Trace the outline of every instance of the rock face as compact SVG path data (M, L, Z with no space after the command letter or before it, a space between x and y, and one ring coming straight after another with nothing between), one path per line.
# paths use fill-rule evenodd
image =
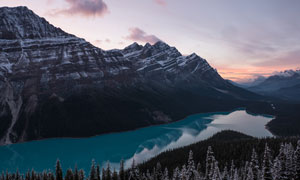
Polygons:
M202 58L195 54L184 56L175 48L160 41L153 45L148 44L144 46L134 43L124 49L105 51L94 46L82 39L67 33L49 24L45 19L41 18L25 7L18 7L14 8L2 7L0 12L0 144L6 144L50 137L75 137L90 136L110 132L128 130L144 126L178 120L191 113L226 110L243 105L248 98L259 98L256 95L232 85L226 81Z

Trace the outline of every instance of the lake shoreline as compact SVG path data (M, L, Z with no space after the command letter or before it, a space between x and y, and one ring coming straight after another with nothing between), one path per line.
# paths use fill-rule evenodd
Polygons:
M54 138L14 144L0 147L0 153L3 159L0 165L0 169L7 169L12 172L17 168L23 170L34 168L38 170L51 167L56 160L60 159L64 167L72 166L76 164L80 167L86 169L90 166L90 162L93 158L103 166L108 161L117 168L121 159L124 159L126 167L131 164L133 158L137 163L141 163L165 151L178 148L199 142L209 138L220 131L227 130L237 131L257 138L266 137L273 137L272 133L265 128L265 124L271 120L270 117L248 114L244 108L236 108L231 111L192 114L181 120L170 123L141 128L130 131L118 133L113 133L95 136L91 138Z
M275 118L276 118L275 116L267 114L253 113L250 111L248 111L246 107L238 107L236 108L231 109L233 110L225 111L213 111L197 113L190 115L188 115L181 119L163 123L153 124L148 126L144 126L137 128L132 129L123 131L117 131L106 133L99 134L91 136L73 137L54 137L38 139L34 140L24 141L19 142L10 144L0 144L0 147L10 146L10 145L27 143L36 142L45 140L62 139L84 139L91 138L95 137L108 135L112 134L129 132L138 130L150 127L154 127L157 126L170 124L181 121L189 117L194 115L198 115L203 114L201 115L212 113L230 113L239 110L244 110L249 114L256 116L256 115L267 116L272 117L272 120L270 122ZM268 127L266 123L266 128ZM268 130L271 132L269 129Z
M117 131L106 133L99 134L91 136L73 137L54 137L38 139L34 140L24 141L19 142L10 144L0 144L0 147L13 145L16 144L20 144L33 142L46 140L59 139L75 139L90 138L107 135L118 133L129 132L139 130L145 128L158 126L166 124L166 125L169 124L181 121L189 117L189 116L202 114L217 113L225 113L230 112L228 113L238 110L246 110L246 108L244 107L239 107L237 108L233 108L232 110L226 111L213 111L197 113L190 115L188 115L181 119L167 122L162 123L154 124L148 126L144 126L137 128L132 129L123 131Z

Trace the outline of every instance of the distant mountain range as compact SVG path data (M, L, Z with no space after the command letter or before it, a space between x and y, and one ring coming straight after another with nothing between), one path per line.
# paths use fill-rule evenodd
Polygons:
M253 84L252 86L246 88L249 90L258 93L262 95L277 97L277 98L285 100L292 101L300 102L300 70L287 70L275 74L263 80L257 84Z
M0 139L0 144L5 144L52 137L73 137L92 136L97 134L128 130L145 126L178 120L193 113L228 110L245 105L248 100L260 100L261 96L233 85L222 78L215 69L210 66L206 60L195 54L184 56L175 48L163 42L158 42L153 45L147 43L143 46L135 43L123 49L106 51L96 47L83 39L67 33L55 27L25 7L12 8L4 7L0 9Z
M241 87L246 88L250 87L255 86L261 83L267 79L268 78L263 76L259 76L249 81L243 82L239 82L237 83L232 81L232 83L236 85L237 86Z

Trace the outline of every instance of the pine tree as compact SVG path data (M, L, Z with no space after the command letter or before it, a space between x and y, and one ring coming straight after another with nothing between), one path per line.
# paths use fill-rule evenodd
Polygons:
M153 175L151 175L150 170L149 172L149 168L146 173L146 179L150 180L154 180Z
M202 163L198 162L196 170L197 170L197 172L201 174L201 164Z
M235 165L233 159L231 162L231 166L229 174L230 179L234 179L235 167Z
M156 165L156 176L158 179L162 179L163 177L163 173L162 168L160 163L159 161Z
M42 180L48 180L49 176L48 178L48 174L46 170L45 169L42 173Z
M262 179L265 180L272 180L272 168L271 170L272 164L272 159L270 150L266 142L265 147L265 149L263 157L262 172Z
M163 180L169 180L169 177L168 170L169 169L165 168L163 178Z
M118 180L118 174L114 168L114 170L112 174L112 180Z
M36 174L35 174L35 171L32 169L32 171L31 171L31 177L30 177L30 180L36 180ZM8 175L7 175L7 178L8 178ZM9 174L7 173L7 174Z
M104 168L102 168L102 176L101 180L106 180L106 172Z
M80 180L79 174L77 166L77 164L75 164L74 173L74 180Z
M234 173L233 180L239 180L238 172L236 168L234 171Z
M65 179L66 180L74 180L74 176L72 171L73 170L69 168L66 172Z
M286 160L285 164L286 170L286 175L288 179L292 179L295 174L294 163L294 149L291 143L286 143L285 146L285 150Z
M96 168L96 174L97 180L100 180L100 173L101 175L100 169L100 165L98 164Z
M216 160L214 164L214 169L212 177L212 180L221 180L221 175L219 170L218 163Z
M125 180L125 176L124 165L124 161L123 158L120 162L120 166L119 175L120 180Z
M241 171L240 175L241 177L239 178L246 179L247 177L247 176L249 169L250 165L248 161L247 160L244 166L245 167L242 167L240 171Z
M254 176L253 171L251 166L248 167L248 168L246 180L254 180Z
M186 166L185 163L182 167L180 175L180 179L184 180L188 180L189 179Z
M95 161L93 159L92 162L90 170L89 180L97 180L97 177L95 165Z
M3 171L2 170L1 177L0 179L2 180L5 180L5 176ZM26 175L27 175L27 174L26 173Z
M173 180L180 180L180 171L178 167L177 166L173 172Z
M57 159L56 166L56 180L63 180L63 174L62 169L60 163L59 159L58 161Z
M252 170L253 174L253 178L254 180L258 180L259 178L259 173L260 175L259 170L259 163L257 154L254 148L253 148L251 157L250 166Z
M30 180L31 179L30 175L30 171L29 170L26 172L25 179L26 180ZM4 177L3 180L5 180ZM3 172L2 174L4 174Z
M274 180L277 180L281 179L280 176L281 167L281 163L279 159L277 158L279 157L276 157L273 163L273 167L272 176Z
M81 169L80 168L79 173L80 180L85 180L85 173L83 169Z
M214 172L214 168L215 160L214 154L212 150L211 146L209 146L207 151L206 162L206 168L205 175L206 179L211 180Z
M111 177L111 173L112 175L110 168L110 164L108 161L107 166L105 173L106 171L106 180L111 180L112 178Z
M273 178L276 179L288 179L286 175L286 164L285 166L286 160L285 147L282 143L280 147L279 153L275 159L274 161L273 170Z
M189 155L187 169L188 176L191 178L193 178L194 171L196 170L195 165L193 158L193 153L190 149Z
M229 180L230 178L228 172L227 165L226 165L223 170L222 177L223 180Z
M48 180L55 180L54 174L49 170L48 173Z
M300 178L300 140L298 140L296 149L294 153L294 158L295 162L294 164L295 168L294 166L295 172L295 179L299 180Z

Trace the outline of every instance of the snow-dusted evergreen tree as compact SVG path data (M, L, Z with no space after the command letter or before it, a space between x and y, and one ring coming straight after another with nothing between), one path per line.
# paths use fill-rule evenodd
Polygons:
M234 171L233 180L239 180L238 170L236 168Z
M156 171L155 178L160 179L162 179L163 175L163 173L162 168L160 163L159 161L156 165L156 169L155 173Z
M206 168L205 175L206 179L211 180L213 176L214 171L215 159L214 154L212 150L211 146L209 146L207 151L206 162Z
M227 166L226 164L225 166L222 173L222 179L225 180L229 180L230 179Z
M296 180L300 179L300 140L298 140L296 149L294 153L294 160L295 164L294 162L295 175L295 179L298 179Z
M167 168L165 168L163 176L163 180L169 180L169 173Z
M90 180L97 180L97 174L95 165L95 161L93 159L92 162L90 170L89 179Z
M63 174L62 169L60 163L59 159L58 161L57 159L56 166L56 180L63 180ZM34 176L36 175L31 175Z
M259 163L257 154L254 148L253 148L251 157L250 166L252 170L253 174L253 178L254 180L258 180L260 177Z
M101 180L100 177L101 173L100 170L100 165L98 164L96 168L96 174L97 180Z
M101 180L106 180L106 172L104 168L102 168L102 176Z
M185 163L182 167L180 175L180 179L184 180L188 180L189 179L186 166Z
M20 180L21 178L21 176L20 176L18 168L17 168L15 176L15 180Z
M248 161L246 161L244 167L240 169L241 173L241 177L240 178L242 179L246 179L247 177L247 176L249 169L250 165Z
M118 174L116 170L115 171L115 167L112 174L112 180L118 180Z
M278 156L275 158L273 166L273 179L287 179L286 173L286 169L285 162L286 162L285 147L283 144L281 144Z
M80 180L85 180L85 173L83 169L81 169L80 168L79 173Z
M194 177L194 172L196 171L195 164L193 158L193 153L190 149L188 160L187 171L189 177L192 178Z
M230 179L234 179L235 169L235 165L233 159L231 162L231 167L229 173L229 175Z
M263 154L262 169L262 174L261 176L263 180L272 180L272 159L271 152L266 142L265 146L264 155Z
M286 168L286 176L288 179L292 179L295 173L295 169L293 168L294 166L294 149L291 143L286 143L285 146L285 150L286 160L285 164Z
M48 180L55 180L54 174L50 171L52 170L49 170L48 173Z
M222 178L221 179L221 174L218 166L218 162L216 160L214 164L214 169L212 177L212 180L221 180Z
M180 171L178 167L177 166L173 172L173 180L179 180L181 176L180 173Z
M65 177L65 180L74 180L74 176L72 170L73 169L68 168L70 169L67 169Z
M249 166L247 171L247 175L245 179L248 180L254 180L254 174L251 166Z
M74 171L74 180L80 180L79 174L77 166L77 164L75 164Z
M199 162L198 161L196 169L198 173L202 174L201 173L201 163Z
M124 166L124 162L123 158L120 162L119 176L120 180L125 180L125 171Z
M280 178L281 164L280 160L279 160L277 156L274 160L273 165L272 176L274 180L279 180Z
M129 172L129 179L133 180L137 180L140 179L140 173L138 168L135 163L135 160L133 159L131 168Z
M107 162L107 167L105 171L105 176L106 180L111 180L112 179L112 175L111 171L110 164L111 163Z
M150 180L154 180L153 175L150 173L149 168L146 173L146 179Z

